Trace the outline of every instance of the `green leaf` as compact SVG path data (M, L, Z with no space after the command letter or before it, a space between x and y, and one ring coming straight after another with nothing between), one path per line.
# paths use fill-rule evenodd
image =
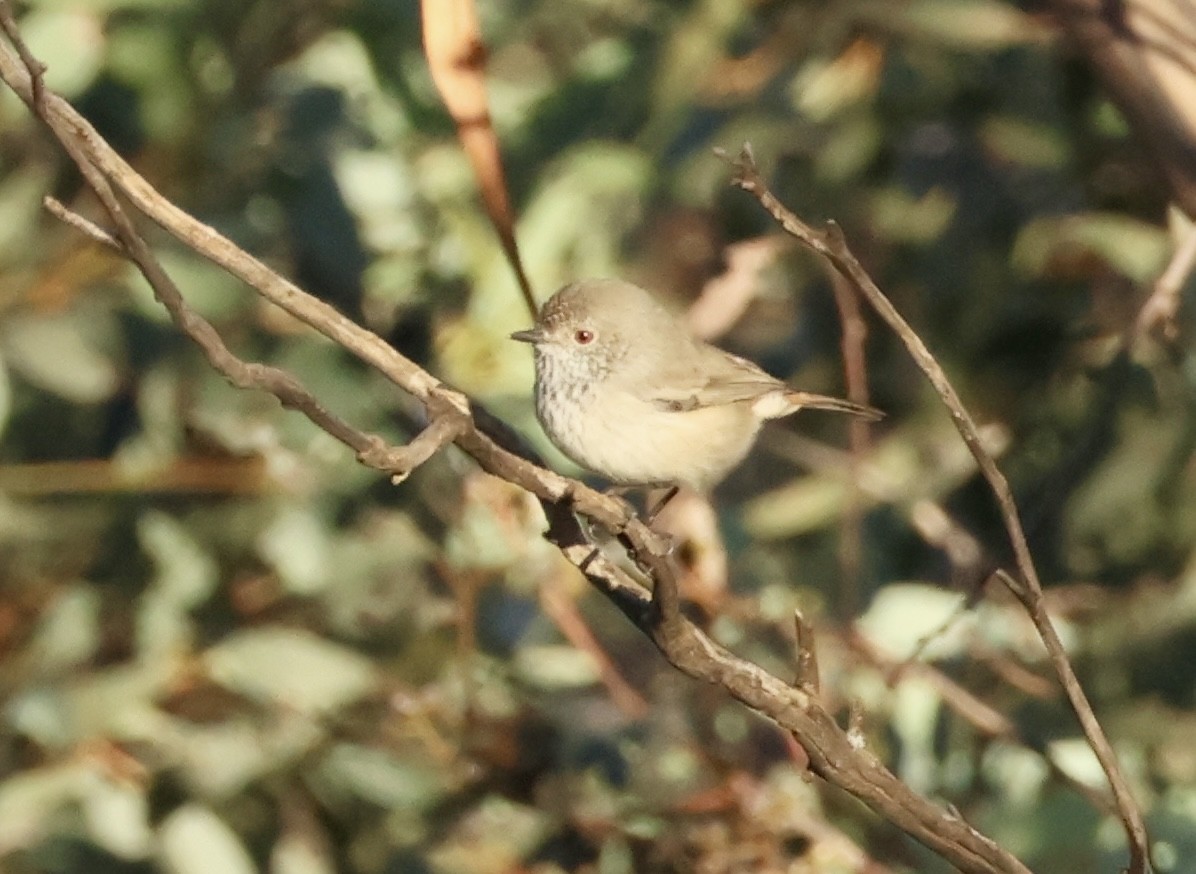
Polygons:
M221 819L208 808L192 803L180 807L167 816L160 828L161 857L166 869L173 874L259 874L251 856L238 835Z
M387 809L423 810L439 802L453 788L444 770L429 759L403 759L386 750L351 744L337 744L324 759L320 767L320 779L334 787Z
M894 241L915 244L928 244L937 240L947 228L955 215L957 203L951 195L939 188L934 188L917 198L906 191L895 187L881 189L871 200L871 218L881 237Z
M22 314L9 317L4 324L2 334L3 350L11 368L35 386L72 402L82 404L95 404L110 398L119 384L117 369L110 355L101 349L98 340L116 327L103 316L74 310L60 315L48 316Z
M53 175L48 166L34 166L12 174L0 182L0 260L11 265L21 263L40 244L36 236L41 226L34 218L40 213L42 200L47 190L53 183Z
M822 528L841 516L848 496L848 485L840 479L816 476L808 476L760 496L747 503L744 508L743 523L747 531L755 537L769 539L795 535Z
M186 609L195 607L207 600L215 590L219 580L216 562L194 537L192 532L176 518L164 512L150 510L137 520L137 534L141 546L153 561L155 566L153 585L164 596Z
M85 784L82 808L88 834L98 845L119 858L130 860L145 858L153 846L153 834L149 825L149 805L142 785L110 779L105 775L96 772Z
M1085 256L1097 255L1129 278L1139 283L1151 282L1162 270L1171 247L1167 232L1160 227L1126 215L1113 213L1088 212L1064 217L1046 217L1029 222L1020 230L1013 249L1013 264L1024 274L1037 277L1047 276L1073 262L1081 262Z
M596 684L600 678L599 666L590 653L563 644L559 645L526 645L516 651L513 668L516 676L524 682L546 689L566 689Z
M265 775L295 768L300 760L326 739L325 729L318 721L291 713L282 712L274 719L264 719L258 714L241 716L212 724L197 724L158 712L152 734L163 755L180 764L180 769L197 795L210 798L226 798L244 790L249 784Z
M28 653L29 660L40 678L45 678L90 660L100 644L100 598L95 589L86 583L77 583L59 595L41 618Z
M62 807L77 798L80 786L88 779L90 768L77 760L68 764L38 768L7 776L0 784L0 857L16 850L34 845L53 829L53 817Z
M511 802L491 794L476 808L462 817L446 840L428 855L438 870L463 874L498 874L513 870L542 839L550 825L550 818L544 811Z
M1012 6L995 0L918 0L897 4L882 0L863 6L863 17L875 26L914 38L956 49L974 51L998 51L1012 46L1044 41L1050 37L1049 29Z
M22 34L32 54L46 64L46 83L48 87L69 98L78 96L94 81L102 66L105 50L105 36L103 30L103 20L93 9L76 8L38 9L23 17L20 24Z
M206 653L204 659L213 680L251 697L306 714L333 712L367 694L374 688L377 678L371 661L357 652L324 640L307 631L280 627L267 627L236 632Z
M292 593L303 596L313 595L324 589L330 581L329 533L327 524L312 508L286 504L262 533L258 541L258 549L262 557L278 574L285 587Z
M137 531L141 546L154 562L156 572L152 584L143 597L137 615L137 635L138 651L143 657L158 658L190 650L193 630L188 612L208 599L218 584L218 571L214 559L208 555L183 525L165 513L150 510L138 520Z
M883 651L898 659L911 657L923 638L947 626L948 620L959 615L964 602L963 596L941 588L919 583L900 583L887 585L877 593L867 611L856 623L857 629ZM925 654L927 658L947 658L965 653L969 631L975 624L975 614L969 613L960 615L942 634L938 634Z
M271 852L269 869L272 874L336 874L337 868L326 847L323 835L317 831L314 821L310 823L304 818L299 818L291 828L287 828L276 842Z
M1057 169L1065 164L1069 155L1066 139L1058 127L1044 124L1037 124L1024 119L1008 116L995 116L985 120L980 129L980 138L988 150L998 159L1012 164L1042 169Z

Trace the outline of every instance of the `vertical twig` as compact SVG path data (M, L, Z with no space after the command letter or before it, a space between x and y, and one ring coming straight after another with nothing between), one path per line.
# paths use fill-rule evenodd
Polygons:
M813 630L801 610L794 610L796 675L794 684L815 696L819 694L821 686L820 675Z
M943 401L960 436L969 449L995 498L1014 553L1019 579L1001 571L1000 576L1026 610L1048 652L1048 656L1089 743L1108 780L1127 836L1132 874L1143 874L1149 870L1149 845L1144 820L1110 744L1076 676L1046 608L1042 587L1028 546L1024 530L1008 481L985 448L976 426L941 366L921 339L882 292L851 251L839 226L831 221L819 232L798 218L773 195L760 176L749 145L745 145L737 158L731 160L724 151L718 153L736 169L732 183L755 196L786 232L829 261L869 303L896 334Z
M1135 326L1135 331L1140 338L1158 327L1164 339L1173 343L1179 336L1178 314L1183 286L1196 266L1196 222L1193 222L1186 230L1169 263L1157 280L1151 294L1141 308Z
M870 424L862 418L852 416L849 421L850 480L853 485L849 490L842 524L839 557L843 578L838 593L839 606L843 616L851 616L858 606L862 561L863 539L862 535L863 497L858 486L860 466L870 447ZM848 399L865 407L871 406L867 375L865 349L867 329L858 301L844 277L831 269L831 283L841 322L841 348Z

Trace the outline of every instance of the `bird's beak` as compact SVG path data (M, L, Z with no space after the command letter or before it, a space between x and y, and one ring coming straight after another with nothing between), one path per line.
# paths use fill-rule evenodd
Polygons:
M510 338L517 341L535 345L545 341L545 336L541 328L534 328L525 330L517 331L511 334Z

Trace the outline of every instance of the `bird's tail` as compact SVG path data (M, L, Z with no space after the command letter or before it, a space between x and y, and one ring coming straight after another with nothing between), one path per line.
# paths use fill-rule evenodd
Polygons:
M876 421L884 417L884 413L878 409L838 398L800 391L788 391L785 399L794 405L794 411L801 408L826 410L846 413L872 421Z

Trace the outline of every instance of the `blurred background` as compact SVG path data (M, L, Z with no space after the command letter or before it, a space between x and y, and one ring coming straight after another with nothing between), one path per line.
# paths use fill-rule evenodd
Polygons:
M15 872L274 872L941 872L947 865L845 796L805 777L793 741L722 694L683 678L543 540L537 504L449 449L396 488L272 397L230 388L177 332L132 268L42 211L44 193L98 216L67 160L11 92L0 93L0 870ZM836 284L824 265L786 238L711 151L750 142L775 193L807 221L839 221L860 259L942 362L1011 478L1064 640L1146 811L1161 871L1196 871L1196 368L1185 318L1170 341L1135 333L1135 319L1186 230L1156 157L1043 11L991 0L819 3L715 0L510 0L480 4L490 97L528 273L540 301L571 278L616 274L652 288L706 335L807 390L846 393ZM531 355L506 335L531 323L422 54L418 7L395 0L35 0L18 8L20 27L48 78L163 194L514 424L564 472L531 414ZM793 676L793 610L815 626L825 700L845 716L854 707L868 746L916 789L944 801L1038 871L1116 873L1127 857L1100 775L1020 609L979 572L1009 553L993 504L936 397L885 327L865 313L867 388L887 420L852 441L842 420L811 414L771 425L750 460L706 503L693 497L670 508L689 599L712 636L781 676ZM421 427L421 409L392 385L160 232L144 228L188 299L244 358L283 366L356 426L404 442Z

